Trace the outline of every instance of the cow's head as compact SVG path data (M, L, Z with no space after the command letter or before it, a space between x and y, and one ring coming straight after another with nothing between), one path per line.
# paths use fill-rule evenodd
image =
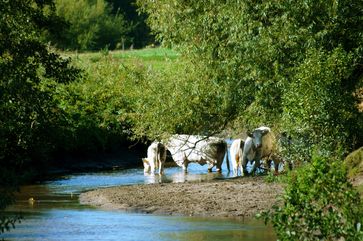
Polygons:
M247 135L251 138L252 138L253 143L256 148L261 148L262 146L262 137L267 134L270 130L267 128L258 128L252 131L253 132L248 132Z

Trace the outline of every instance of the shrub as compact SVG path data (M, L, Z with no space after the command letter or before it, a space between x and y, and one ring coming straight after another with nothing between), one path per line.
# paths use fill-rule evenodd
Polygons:
M305 60L300 66L296 67L296 73L294 79L285 91L283 98L283 108L282 121L284 129L292 136L293 149L288 150L288 155L294 155L295 159L299 156L308 159L311 155L314 146L318 146L319 154L325 156L338 155L355 145L354 140L357 140L358 130L359 126L356 123L358 113L354 105L353 95L346 89L347 76L351 76L352 68L352 55L339 48L330 52L326 52L321 50L311 49L307 55Z
M280 240L362 240L363 236L363 232L360 227L363 221L362 204L358 192L355 190L347 179L345 166L340 161L319 157L313 157L312 162L295 172L292 172L289 178L285 193L282 197L282 202L278 205L274 206L273 210L261 213L266 222L271 222L275 229Z

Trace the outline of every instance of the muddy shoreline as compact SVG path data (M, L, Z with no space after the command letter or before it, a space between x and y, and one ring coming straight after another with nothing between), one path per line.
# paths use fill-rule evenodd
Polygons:
M111 210L118 210L166 215L203 216L240 218L240 219L252 217L261 211L270 209L277 199L277 196L283 192L283 188L281 184L264 182L263 177L241 177L225 180L216 180L204 182L168 183L154 184L132 185L98 189L82 193L79 198L81 204L91 205L102 209Z

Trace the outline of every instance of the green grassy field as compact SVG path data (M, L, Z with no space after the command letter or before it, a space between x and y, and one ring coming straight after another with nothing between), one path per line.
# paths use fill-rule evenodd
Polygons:
M152 67L156 69L160 69L173 62L180 56L176 51L170 49L162 48L144 48L146 49L128 50L107 51L105 50L97 52L87 52L83 53L71 52L62 53L63 56L67 57L71 57L75 63L81 67L92 65L96 63L103 62L104 60L111 61L114 63L129 65L130 64L141 64Z

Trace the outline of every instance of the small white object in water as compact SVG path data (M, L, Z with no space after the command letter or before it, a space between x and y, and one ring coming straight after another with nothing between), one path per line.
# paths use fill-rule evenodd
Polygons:
M28 199L29 204L33 205L35 203L35 199L32 197Z

